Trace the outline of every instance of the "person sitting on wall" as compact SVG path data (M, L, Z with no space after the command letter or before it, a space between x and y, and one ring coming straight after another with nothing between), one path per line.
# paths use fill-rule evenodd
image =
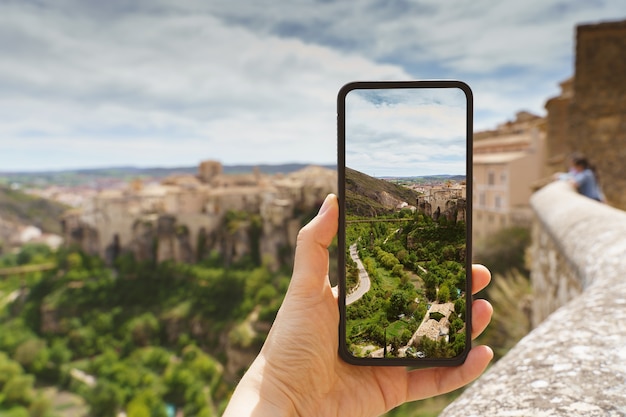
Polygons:
M597 178L587 158L583 154L574 153L570 159L570 169L568 173L568 179L577 190L581 194L600 202L604 202L604 197L598 184Z

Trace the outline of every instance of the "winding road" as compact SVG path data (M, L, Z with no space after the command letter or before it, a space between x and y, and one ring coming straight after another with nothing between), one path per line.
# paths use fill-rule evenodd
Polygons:
M368 274L358 254L357 248L357 244L355 243L350 246L350 255L351 257L357 265L359 278L359 281L355 289L351 293L346 296L346 305L349 305L359 300L364 294L368 292L371 286L371 282Z

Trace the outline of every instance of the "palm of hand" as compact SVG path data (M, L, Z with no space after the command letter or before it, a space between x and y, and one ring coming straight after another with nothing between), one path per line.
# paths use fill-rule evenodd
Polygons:
M403 367L370 367L349 365L338 357L338 332L339 314L336 294L328 282L328 247L337 230L338 209L336 198L329 195L317 217L302 229L298 237L293 275L288 292L260 354L242 381L241 394L236 392L232 400L248 397L255 401L253 416L266 416L271 409L272 415L303 416L377 416L402 403L441 394L465 385L482 373L494 354L488 347L479 346L472 349L463 365L449 368L430 368L410 371ZM491 319L492 309L488 302L476 299L472 305L472 338L481 333ZM490 279L489 270L475 265L472 271L473 293L485 287Z

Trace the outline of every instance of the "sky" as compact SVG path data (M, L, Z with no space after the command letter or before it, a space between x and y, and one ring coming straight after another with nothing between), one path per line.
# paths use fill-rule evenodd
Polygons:
M513 118L520 109L544 116L544 102L559 93L558 83L573 75L575 24L626 19L624 0L517 1L467 0L290 0L135 0L131 2L118 0L1 0L0 11L0 172L53 170L121 166L154 167L192 166L209 158L227 164L245 164L294 162L326 164L336 162L336 93L345 83L361 80L459 79L469 84L474 94L474 130L490 129Z
M403 177L446 174L451 175L466 175L468 149L467 134L468 128L467 124L468 96L459 88L450 86L446 88L405 88L368 89L356 87L345 94L345 135L339 135L344 144L346 166L374 177ZM342 112L338 112L341 121Z

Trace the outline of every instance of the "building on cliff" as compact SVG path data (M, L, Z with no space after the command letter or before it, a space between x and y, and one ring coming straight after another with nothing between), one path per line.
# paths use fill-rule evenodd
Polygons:
M544 118L525 112L518 112L515 120L501 124L494 130L474 133L473 156L473 210L472 217L474 238L478 241L506 227L521 226L528 226L533 218L529 203L533 184L542 177L544 160Z
M215 161L203 161L199 166L197 175L177 175L166 178L157 184L143 185L136 181L124 190L103 190L84 204L81 210L76 209L66 214L62 222L66 243L77 245L87 252L98 255L111 262L121 253L130 252L139 260L194 262L217 252L228 265L247 256L254 256L279 262L286 252L291 260L293 246L304 214L316 209L328 193L335 191L337 179L335 170L311 166L290 174L266 176L257 170L251 174L223 175L222 165Z
M431 217L436 220L443 216L449 221L455 222L459 221L466 222L466 184L453 183L455 184L412 187L423 194L417 200L417 210Z
M547 173L566 170L567 155L575 151L584 153L595 166L604 192L610 204L622 209L626 209L626 178L623 167L626 159L626 90L626 20L616 22L608 22L578 26L576 30L575 74L561 84L561 94L548 100L545 106L547 111L546 168Z

